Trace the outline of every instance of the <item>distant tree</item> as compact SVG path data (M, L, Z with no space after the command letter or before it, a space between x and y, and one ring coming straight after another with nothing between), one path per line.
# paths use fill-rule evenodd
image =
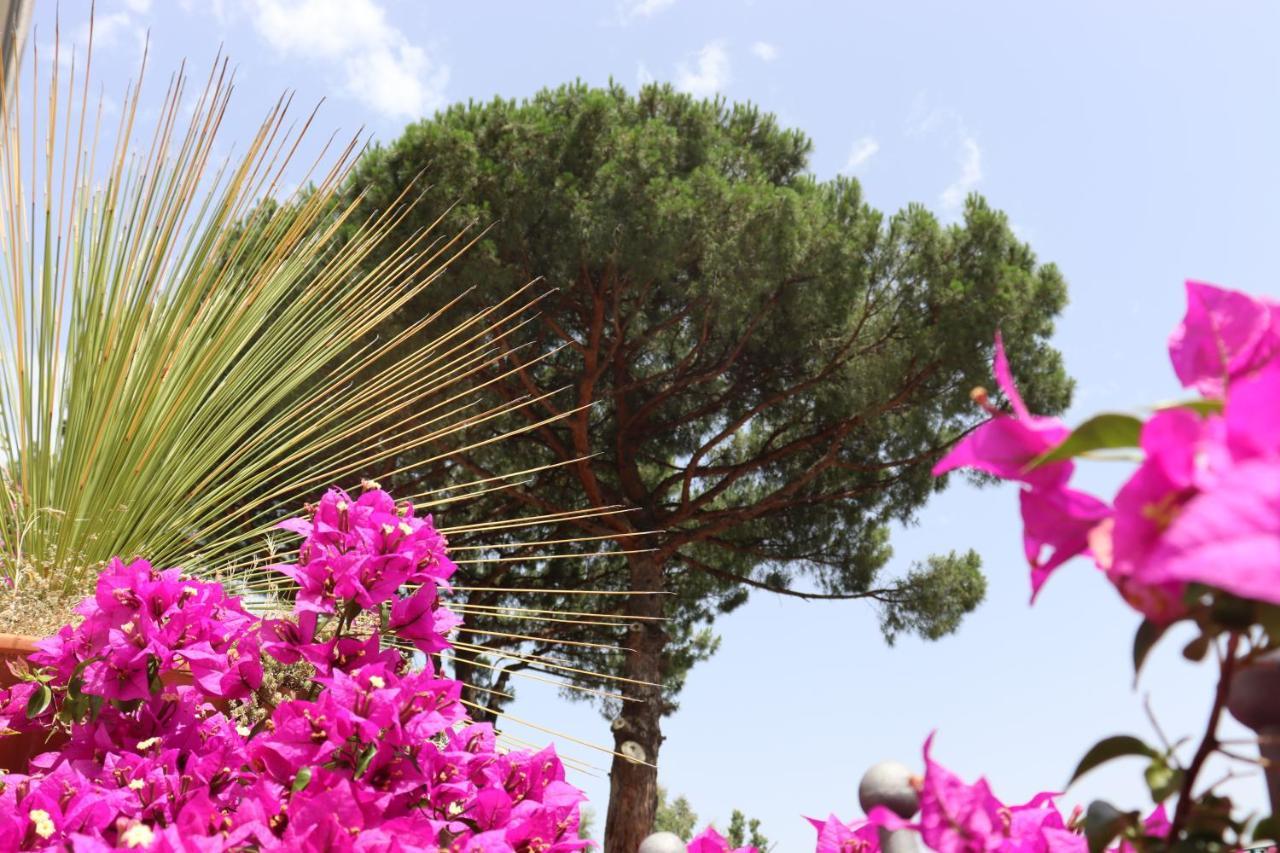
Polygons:
M942 555L888 578L890 525L908 523L943 482L928 476L934 459L977 421L968 391L988 379L993 336L1001 328L1031 409L1052 414L1067 406L1071 384L1047 338L1066 298L1062 277L1013 235L1004 216L973 196L959 224L945 225L919 205L887 217L866 204L854 179L817 180L806 172L810 141L751 106L698 100L654 84L638 92L576 84L541 92L529 101L458 104L367 154L351 186L369 212L388 208L408 181L424 174L438 203L423 205L400 225L408 233L443 215L446 232L475 221L492 227L446 276L401 312L405 324L439 309L475 314L538 276L551 291L536 322L491 341L495 351L538 360L520 369L481 365L474 374L497 403L526 399L527 432L517 439L463 449L398 491L529 470L524 486L448 507L450 519L616 507L626 511L572 521L582 559L520 563L519 540L564 536L557 527L511 537L510 551L470 553L468 584L468 641L493 650L495 658L458 662L478 715L497 710L520 670L559 675L578 687L625 689L632 701L604 700L615 742L604 849L633 851L654 822L662 717L669 714L690 667L716 648L708 624L758 590L815 600L863 599L876 603L887 639L907 631L933 640L950 632L983 598L985 585L975 553ZM514 602L529 609L524 622L482 616ZM600 618L552 621L534 610L590 612ZM627 594L591 598L562 591L590 588ZM803 638L777 636L779 655Z
M699 830L698 817L685 795L677 795L674 800L669 800L667 789L659 784L656 809L652 832L670 832L687 841ZM771 843L760 831L760 821L753 818L749 820L741 810L735 809L732 813L726 836L734 848L750 845L765 853L771 849Z
M579 838L589 840L593 839L594 830L595 810L588 806L583 806L580 811L578 832Z
M686 797L679 795L668 803L668 792L663 786L658 786L657 806L651 832L671 832L687 842L697 830L697 816Z
M741 810L734 809L732 813L727 835L732 847L737 848L748 846L754 847L761 853L766 853L772 848L771 841L760 832L760 820L752 818L748 820Z

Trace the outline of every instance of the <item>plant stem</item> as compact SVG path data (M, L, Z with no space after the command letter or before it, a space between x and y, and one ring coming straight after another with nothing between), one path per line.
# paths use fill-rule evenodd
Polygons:
M1185 772L1168 838L1171 843L1177 840L1188 818L1193 800L1192 796L1196 780L1206 760L1218 746L1217 733L1222 713L1225 707L1234 671L1240 636L1237 632L1231 632L1228 638L1225 654L1220 662L1220 676L1205 733L1190 764Z

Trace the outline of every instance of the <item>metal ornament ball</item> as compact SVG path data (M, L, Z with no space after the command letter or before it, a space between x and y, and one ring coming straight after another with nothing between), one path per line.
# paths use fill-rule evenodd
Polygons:
M670 832L658 832L650 835L641 842L637 853L686 853L687 849L686 845L678 836Z
M907 766L895 761L882 761L872 766L863 776L858 789L859 802L865 813L869 813L875 806L884 806L903 819L908 819L915 815L919 808L919 795L911 781L913 773Z

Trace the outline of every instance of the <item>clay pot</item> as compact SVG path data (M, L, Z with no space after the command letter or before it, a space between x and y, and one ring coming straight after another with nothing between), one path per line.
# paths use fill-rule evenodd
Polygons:
M31 757L59 747L66 738L62 731L41 731L0 735L0 767L12 772L25 772ZM9 667L9 663L23 660L36 649L37 638L23 635L0 634L0 688L7 688L18 682Z
M17 682L7 666L9 661L23 659L36 650L37 638L21 635L0 633L0 687L7 687Z
M55 729L4 735L0 733L0 767L10 772L26 772L31 758L42 753L58 749L68 738L64 731ZM38 638L30 636L0 633L0 688L7 688L18 682L8 666L8 662L22 660L35 651ZM191 686L194 682L192 676L187 671L167 671L160 676L166 686ZM219 701L212 704L219 710L225 712L229 710L229 703Z

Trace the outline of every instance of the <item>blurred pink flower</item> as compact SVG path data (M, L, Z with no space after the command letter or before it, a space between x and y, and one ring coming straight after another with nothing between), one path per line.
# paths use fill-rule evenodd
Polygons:
M1268 363L1280 352L1280 306L1273 302L1210 284L1188 280L1186 284L1187 310L1183 320L1171 334L1168 342L1170 358L1177 376L1185 387L1193 387L1207 396L1222 396L1229 382L1244 376Z
M993 409L982 395L978 398L991 412L992 417L959 442L933 468L934 477L961 467L973 468L1006 479L1020 481L1034 487L1047 488L1066 484L1074 468L1070 461L1054 462L1028 470L1029 463L1057 445L1071 432L1060 419L1032 415L1025 406L1011 374L1001 336L997 333L995 344L994 372L999 386L1015 411L1013 415Z
M1032 601L1034 601L1044 583L1055 569L1071 558L1089 552L1091 532L1112 515L1111 506L1089 494L1062 487L1051 489L1023 489L1020 495L1021 513L1024 525L1024 548L1026 557L1032 569ZM1047 547L1049 555L1041 557Z

